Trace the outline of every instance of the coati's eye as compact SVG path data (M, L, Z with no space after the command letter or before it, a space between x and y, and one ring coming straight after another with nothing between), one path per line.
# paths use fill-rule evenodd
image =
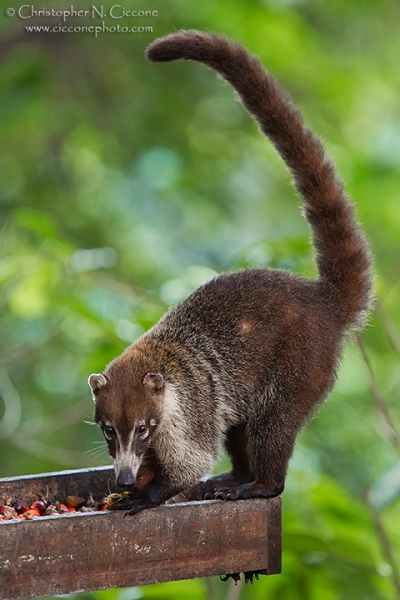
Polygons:
M104 431L105 437L108 439L115 437L115 429L111 426L106 426L103 431Z
M147 430L146 425L143 424L139 426L137 430L139 435L143 435L146 431Z

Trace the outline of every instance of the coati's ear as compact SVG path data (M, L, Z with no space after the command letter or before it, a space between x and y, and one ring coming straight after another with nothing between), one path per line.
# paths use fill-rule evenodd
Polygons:
M94 393L103 387L107 384L107 378L102 374L91 374L88 380L89 385L91 388L93 393Z
M147 373L143 378L142 382L145 387L151 392L157 394L161 393L164 387L164 381L163 376L159 373Z

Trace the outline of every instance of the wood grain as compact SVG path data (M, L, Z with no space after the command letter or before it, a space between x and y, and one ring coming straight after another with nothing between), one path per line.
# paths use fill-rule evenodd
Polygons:
M186 503L157 507L126 518L123 512L91 513L78 513L61 516L37 518L33 520L4 521L0 523L0 577L1 597L13 600L117 587L121 587L238 572L267 569L269 574L279 573L281 568L281 498L269 499L243 500L234 502L212 501ZM14 479L18 494L24 495L24 484L28 494L44 493L39 490L45 481L51 490L84 495L83 488L74 488L78 483L88 487L87 491L98 494L110 475L110 469L87 470ZM0 480L0 495L12 492L12 479Z

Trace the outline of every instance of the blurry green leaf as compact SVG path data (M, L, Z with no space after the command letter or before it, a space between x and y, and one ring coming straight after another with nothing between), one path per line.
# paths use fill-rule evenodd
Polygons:
M286 529L284 533L284 544L285 550L293 552L302 556L311 555L317 557L324 557L328 551L329 547L326 540L323 539L318 533L300 529L299 527L295 529Z
M16 221L19 226L31 231L38 235L41 239L51 238L59 240L60 237L54 222L50 215L44 213L34 209L28 208L19 209L16 214Z
M313 504L319 511L326 521L335 527L339 526L353 530L356 528L362 530L370 526L370 520L367 509L358 499L351 496L334 480L325 478L320 481L312 490L312 500Z
M194 580L188 580L164 583L161 583L155 586L148 586L140 588L142 590L143 594L142 598L146 600L148 599L157 600L186 600L190 597L190 600L204 600L204 591L200 580L196 579Z
M42 316L47 312L50 302L49 291L58 279L58 274L53 264L49 261L39 257L35 260L31 259L26 270L19 283L17 283L10 294L9 299L11 308L16 315L25 318L37 318Z
M353 532L350 531L348 536L337 537L330 542L330 549L332 553L339 561L362 570L373 572L377 572L377 565L375 559L375 553L372 548L368 545L363 538L356 539Z

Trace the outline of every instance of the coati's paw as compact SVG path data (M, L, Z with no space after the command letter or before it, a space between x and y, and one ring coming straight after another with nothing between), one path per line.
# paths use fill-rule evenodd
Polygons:
M234 487L232 488L228 488L216 489L214 492L214 496L212 496L216 499L229 500L236 500L242 498L243 498L241 491L238 487Z
M214 499L232 500L256 498L271 498L280 495L283 490L283 486L272 488L263 484L255 482L235 486L219 488L215 488Z
M268 575L267 570L259 570L255 571L249 571L243 573L245 582L246 584L250 583L253 584L253 579L259 580L259 575ZM240 573L231 573L233 574L228 574L224 576L220 576L220 579L225 582L232 578L237 586L237 581L241 580Z
M191 501L214 500L216 491L223 487L230 487L234 488L241 483L233 476L231 472L227 472L211 477L204 481L200 481L194 486L186 490L174 497L176 502L183 501ZM181 495L186 500L178 500Z
M108 510L126 510L131 507L133 502L132 498L128 495L122 494L113 494L109 496L108 505Z
M133 506L124 514L124 518L131 515L135 515L143 510L156 507L159 506L159 503L151 502L146 502L148 503L136 504Z
M145 509L154 507L159 505L159 502L153 502L149 500L132 495L118 495L118 498L113 498L113 502L109 504L108 509L111 510L116 510L125 511L125 515L133 515Z

